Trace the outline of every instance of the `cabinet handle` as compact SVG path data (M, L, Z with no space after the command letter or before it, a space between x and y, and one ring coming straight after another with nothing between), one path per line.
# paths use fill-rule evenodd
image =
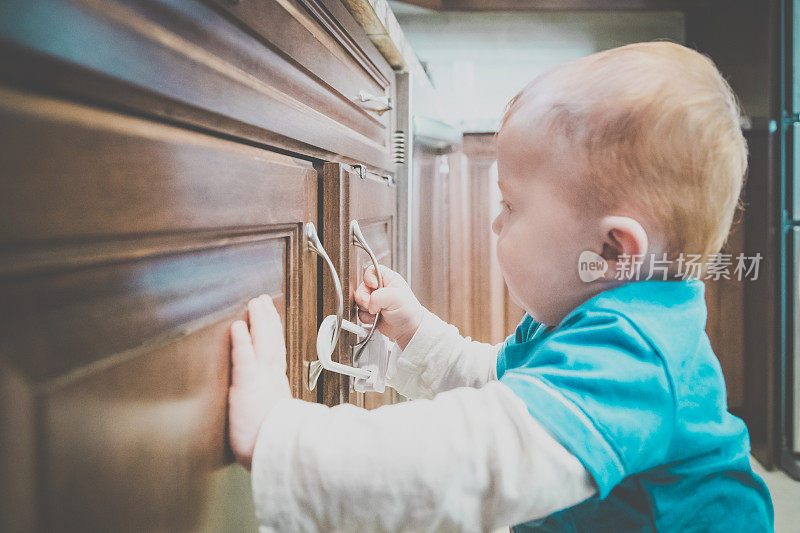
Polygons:
M378 288L383 287L383 282L379 264L375 255L366 241L358 223L355 219L350 222L350 232L352 236L352 244L368 253L372 262L378 281ZM366 338L355 345L358 348L354 354L353 359L355 365L360 358L361 354L374 333L381 317L380 309L375 316L375 320L369 329Z
M331 260L321 243L313 223L308 223L306 226L306 236L308 240L308 245L311 250L324 259L331 273L331 275L337 297L337 320L332 341L332 345L336 345L341 330L344 313L343 293L341 283L339 277Z
M391 98L388 96L380 96L374 95L364 90L360 90L358 96L360 102L374 104L374 107L370 108L372 111L376 112L379 116L388 111L393 109Z
M323 321L318 332L316 345L317 349L317 360L310 362L308 366L307 382L309 390L314 389L323 368L336 372L356 377L369 378L371 372L367 370L353 367L332 361L331 355L338 341L340 333L343 328L358 335L365 336L369 333L363 328L344 319L343 291L339 277L331 260L321 243L313 223L307 223L305 231L309 249L324 259L331 273L337 297L337 314L327 316ZM331 330L330 339L326 339L327 330Z

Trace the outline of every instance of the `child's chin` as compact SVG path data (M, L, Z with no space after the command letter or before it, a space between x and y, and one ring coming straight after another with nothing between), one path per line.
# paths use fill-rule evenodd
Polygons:
M521 301L513 290L507 284L509 297L513 303L519 307L525 309L527 313L527 310L528 306L526 305Z

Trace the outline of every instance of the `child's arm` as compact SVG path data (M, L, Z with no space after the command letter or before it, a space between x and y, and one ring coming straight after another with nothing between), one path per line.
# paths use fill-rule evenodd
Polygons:
M387 384L408 398L432 398L438 393L461 387L470 387L477 388L497 379L497 356L501 344L493 345L472 340L468 337L462 337L456 327L445 322L429 311L425 309L420 325L412 339L401 353L392 353Z
M230 410L231 442L240 463L253 466L252 482L257 515L263 531L374 530L406 531L447 530L487 530L538 518L579 503L596 492L593 484L583 466L542 428L529 413L524 403L506 386L494 380L480 389L462 388L442 393L432 400L418 400L367 411L348 404L331 408L289 398L285 387L285 354L278 315L265 298L250 305L250 336L242 321L232 326L234 355ZM258 391L267 386L275 390L266 396Z
M377 328L386 336L397 343L403 353L393 352L391 357L388 384L408 398L431 398L440 392L463 386L478 387L496 379L497 354L500 346L475 341L461 336L457 328L443 321L420 304L403 278L397 273L385 267L380 267L385 287L379 289L374 269L370 266L365 272L363 281L355 292L355 299L360 308L359 315L362 321L370 324L378 310L383 314Z

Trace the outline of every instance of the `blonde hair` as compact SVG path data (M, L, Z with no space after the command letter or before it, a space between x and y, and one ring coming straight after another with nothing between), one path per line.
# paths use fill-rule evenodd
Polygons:
M747 164L747 146L740 127L740 110L732 90L710 59L684 46L666 42L651 42L628 45L588 56L556 68L536 78L508 103L500 128L523 106L532 108L533 115L524 115L565 137L576 149L576 157L584 157L588 174L579 181L586 197L607 213L624 203L641 208L649 214L664 236L667 255L673 260L680 254L699 254L703 263L721 249L727 238L739 201Z

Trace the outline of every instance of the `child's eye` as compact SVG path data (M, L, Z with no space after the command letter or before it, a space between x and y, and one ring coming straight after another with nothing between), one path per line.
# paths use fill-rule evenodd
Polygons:
M507 210L509 212L511 211L511 207L506 201L502 200L500 201L501 209Z

